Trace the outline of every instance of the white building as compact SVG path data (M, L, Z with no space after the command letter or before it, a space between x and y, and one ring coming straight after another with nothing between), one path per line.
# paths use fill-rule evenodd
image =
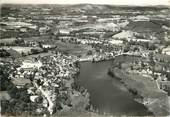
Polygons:
M70 34L70 30L65 29L61 29L59 30L60 34L66 34L66 35Z
M22 62L22 64L21 68L25 69L34 68L35 68L35 67L39 69L42 65L42 63L40 61L36 62L34 62L30 60L26 60Z

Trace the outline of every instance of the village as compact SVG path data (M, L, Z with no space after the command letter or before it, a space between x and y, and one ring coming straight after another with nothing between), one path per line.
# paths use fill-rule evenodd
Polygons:
M64 111L75 108L79 102L74 103L76 99L80 98L82 103L84 103L84 108L89 105L88 101L88 95L87 91L80 88L75 88L76 86L79 87L75 84L76 74L78 73L79 69L76 63L77 59L73 57L69 56L62 55L61 53L57 53L56 55L51 56L41 57L29 60L23 60L21 64L16 67L15 65L11 65L11 71L13 72L10 73L8 78L18 89L23 88L27 85L28 88L27 91L29 95L30 100L34 103L38 104L39 105L37 109L35 112L40 114L40 115L46 111L50 114L52 114L56 112L61 110ZM5 63L1 63L1 65L5 65Z
M151 8L121 8L107 7L87 4L82 7L78 5L72 6L53 6L30 5L26 6L12 5L4 5L2 8L3 12L0 21L0 57L0 61L2 82L11 84L1 89L2 95L3 105L14 103L17 99L13 91L8 87L15 87L16 92L27 92L25 98L29 100L27 104L34 105L35 109L29 111L36 115L43 115L62 114L69 111L88 112L93 110L90 101L90 94L85 88L75 83L80 70L79 64L82 62L89 62L96 63L98 62L112 60L113 62L112 68L108 69L108 74L118 77L134 95L134 99L138 102L144 104L152 112L157 115L161 115L169 113L168 103L170 99L170 27L169 20L170 22L169 8L157 8L160 12L156 12ZM16 115L15 110L10 110L9 106L6 110L1 108L5 113L9 113L5 110L11 111ZM18 113L22 112L18 110L23 106L17 108ZM157 107L160 103L163 107ZM15 97L13 101L11 94ZM141 82L141 86L137 87ZM29 112L26 108L25 112ZM2 69L8 69L6 71Z

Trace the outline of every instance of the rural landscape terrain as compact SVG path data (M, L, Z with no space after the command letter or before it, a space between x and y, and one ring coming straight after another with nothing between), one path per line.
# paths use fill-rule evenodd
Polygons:
M69 5L45 4L38 5L28 4L1 4L0 21L0 88L1 114L7 116L23 116L27 115L36 116L78 116L82 115L87 116L119 115L136 116L140 115L147 116L166 116L170 115L170 6L120 6L106 5L84 4Z

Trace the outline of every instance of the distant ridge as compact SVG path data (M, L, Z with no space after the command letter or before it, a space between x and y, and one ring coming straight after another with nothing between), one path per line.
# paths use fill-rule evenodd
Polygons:
M12 4L6 3L0 3L0 5L36 5L34 6L38 5L39 6L40 5L45 6L43 5L47 6L45 5L56 6L61 6L65 7L69 6L73 6L78 7L85 6L89 5L87 6L100 6L115 7L128 7L126 8L135 7L140 7L143 8L141 7L146 8L146 7L150 8L154 7L159 8L170 8L170 5L117 5L103 4L91 4L87 3L75 4L28 4L30 3L26 4L24 4L20 3L22 4L18 4L10 3Z

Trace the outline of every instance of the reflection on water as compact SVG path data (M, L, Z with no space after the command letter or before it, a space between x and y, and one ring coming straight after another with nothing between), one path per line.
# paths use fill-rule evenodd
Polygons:
M82 62L79 76L78 82L80 85L85 87L85 88L89 90L91 103L96 111L97 111L101 114L114 115L148 115L147 109L141 104L133 100L132 95L130 95L125 87L120 82L120 81L115 78L110 77L107 73L108 68L111 66L112 62L110 61L106 61L104 62L93 63L89 62Z

